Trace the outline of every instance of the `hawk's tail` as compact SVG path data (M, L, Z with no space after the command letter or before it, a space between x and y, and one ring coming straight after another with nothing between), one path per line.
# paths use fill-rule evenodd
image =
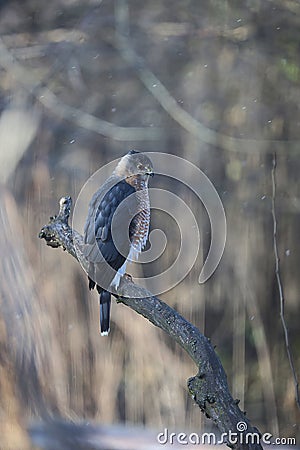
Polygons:
M110 330L110 312L111 296L110 292L103 290L100 294L100 331L102 336L107 335L109 335L108 334Z

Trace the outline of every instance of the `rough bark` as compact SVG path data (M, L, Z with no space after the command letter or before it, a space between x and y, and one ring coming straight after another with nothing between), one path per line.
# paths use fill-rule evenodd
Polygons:
M124 276L118 289L114 294L118 302L128 306L149 320L156 326L162 329L184 349L194 361L198 369L198 373L187 381L189 393L204 414L214 422L223 435L225 443L234 449L262 449L261 444L256 440L260 434L257 428L253 427L248 419L238 406L238 400L233 400L228 387L226 374L210 340L176 311L145 289L133 283L130 277ZM71 210L72 202L71 197L63 197L60 201L60 209L58 215L50 218L50 222L41 229L39 237L46 240L47 245L56 248L61 247L78 260L82 262L76 243L82 243L82 236L68 225L68 221Z

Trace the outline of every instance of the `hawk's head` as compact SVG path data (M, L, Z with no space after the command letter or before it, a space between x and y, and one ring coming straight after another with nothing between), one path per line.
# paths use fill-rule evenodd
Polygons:
M153 176L153 166L151 161L145 154L132 150L125 155L124 155L118 164L114 172L118 176L122 178L126 178L137 177L137 176L142 179L146 179L150 176Z

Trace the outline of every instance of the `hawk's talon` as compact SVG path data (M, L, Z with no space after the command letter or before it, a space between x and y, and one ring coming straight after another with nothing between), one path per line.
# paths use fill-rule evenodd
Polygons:
M133 282L132 276L130 274L126 273L124 275L124 279L129 280L127 281Z

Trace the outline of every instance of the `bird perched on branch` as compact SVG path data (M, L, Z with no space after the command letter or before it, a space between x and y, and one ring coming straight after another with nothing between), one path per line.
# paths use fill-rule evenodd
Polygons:
M132 150L121 158L113 173L93 196L89 205L89 209L84 231L84 255L88 264L89 289L97 288L100 296L100 327L101 335L108 335L110 328L110 321L111 287L117 289L121 277L125 272L127 261L138 255L145 246L149 232L150 218L150 205L148 191L148 177L153 175L153 167L149 158L144 154Z

